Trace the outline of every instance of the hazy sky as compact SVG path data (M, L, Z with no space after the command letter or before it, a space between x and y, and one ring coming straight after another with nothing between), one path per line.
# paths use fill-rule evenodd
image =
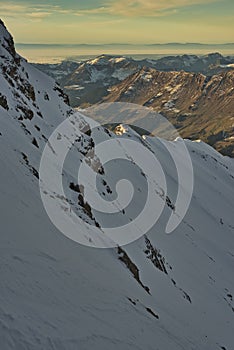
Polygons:
M0 0L0 15L14 36L16 43L152 43L175 42L192 42L215 43L234 42L234 0L39 0L18 0L14 1Z

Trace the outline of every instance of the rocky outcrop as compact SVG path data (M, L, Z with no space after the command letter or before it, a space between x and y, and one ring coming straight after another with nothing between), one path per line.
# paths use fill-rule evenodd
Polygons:
M16 53L14 43L13 37L11 35L7 30L2 20L0 18L0 29L1 27L0 34L0 41L1 45L0 46L5 49L16 62L19 63L20 59L20 56ZM1 57L5 57L2 51L2 49L0 51Z
M10 105L14 106L11 114L21 122L27 119L32 120L36 115L43 119L42 110L44 110L41 105L41 94L43 94L49 98L49 93L46 91L41 91L42 87L36 89L35 82L38 82L36 75L40 76L40 79L44 79L42 73L35 71L32 72L33 78L32 78L27 65L27 61L16 53L13 37L11 35L7 30L3 22L0 19L0 65L1 81L0 104L5 110L8 110ZM68 98L57 84L53 81L53 89L55 93L65 104L69 104ZM29 70L32 70L31 66ZM43 89L46 87L46 84Z

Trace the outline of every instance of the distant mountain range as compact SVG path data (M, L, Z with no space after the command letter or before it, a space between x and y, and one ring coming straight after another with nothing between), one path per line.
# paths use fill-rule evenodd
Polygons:
M68 96L73 107L86 107L97 103L114 101L131 102L147 106L161 113L168 118L179 131L182 137L193 139L201 139L214 147L225 155L234 156L234 129L233 125L234 111L233 85L234 75L234 57L225 57L218 53L213 53L203 56L190 55L172 56L163 57L157 60L148 59L140 60L119 56L101 55L93 59L82 62L75 62L65 61L60 64L35 64L35 66L58 81Z
M234 43L175 43L171 42L173 43L161 43L147 44L144 46L181 46L192 47L196 46L197 47L213 47L230 46L234 46Z
M85 43L73 43L69 44L49 43L48 44L42 43L44 44L38 43L18 43L17 42L16 47L29 46L40 46L44 47L49 46L57 46L55 47L62 46L74 47L77 46L91 46L95 47L100 46L130 46L134 47L134 46L138 47L159 46L183 47L185 46L188 47L216 47L229 46L234 47L234 43L180 43L172 42L170 43L158 43L142 44L122 43L93 43L89 44Z

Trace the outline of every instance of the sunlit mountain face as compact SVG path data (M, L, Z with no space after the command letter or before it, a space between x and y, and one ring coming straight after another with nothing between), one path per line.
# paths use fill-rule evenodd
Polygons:
M233 89L234 56L223 56L217 52L202 56L192 55L181 55L156 58L135 59L124 56L101 55L97 57L79 62L71 61L64 61L59 64L34 64L34 66L56 79L69 97L70 103L74 108L85 108L99 103L112 102L129 102L145 106L164 115L177 129L183 137L195 140L201 139L209 144L225 155L233 156L234 149L233 142L233 112L234 108ZM103 123L107 123L113 119L112 115L100 116L96 115L96 120ZM147 123L153 133L155 125ZM141 113L134 120L141 119ZM124 121L131 122L131 118ZM141 127L146 126L142 122Z

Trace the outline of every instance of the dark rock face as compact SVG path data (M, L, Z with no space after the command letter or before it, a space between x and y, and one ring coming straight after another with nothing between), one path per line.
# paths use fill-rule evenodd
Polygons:
M20 61L20 56L16 53L15 49L14 42L13 38L7 30L2 20L0 18L0 27L2 27L4 29L5 35L0 39L3 40L2 45L11 56L15 59L18 65Z
M0 93L0 107L1 105L4 109L9 110L9 107L7 102L7 98L5 96Z

